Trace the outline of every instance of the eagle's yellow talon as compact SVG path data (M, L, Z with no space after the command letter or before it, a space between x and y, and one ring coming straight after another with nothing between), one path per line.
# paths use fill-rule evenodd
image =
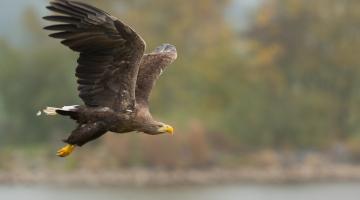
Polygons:
M65 157L71 154L73 151L75 147L74 145L66 145L66 146L58 150L56 155L60 157Z

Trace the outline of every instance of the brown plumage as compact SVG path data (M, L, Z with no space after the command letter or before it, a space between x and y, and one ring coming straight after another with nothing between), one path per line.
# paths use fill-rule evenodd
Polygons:
M47 16L43 19L59 23L45 27L46 30L55 31L50 37L61 39L61 43L80 54L76 71L79 95L84 102L85 106L74 106L59 108L48 108L43 111L50 115L55 113L70 117L78 122L78 126L65 141L67 144L80 146L99 137L109 131L119 133L136 131L154 135L164 133L173 133L172 127L163 123L154 120L149 111L149 95L155 83L165 68L177 58L177 52L175 46L168 44L163 44L148 54L144 54L146 43L134 30L116 18L99 9L84 3L67 0L55 0L46 8L61 15ZM59 156L67 155L60 151Z

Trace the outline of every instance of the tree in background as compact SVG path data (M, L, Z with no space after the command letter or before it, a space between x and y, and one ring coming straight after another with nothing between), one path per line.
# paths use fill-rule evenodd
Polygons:
M291 0L287 1L277 0L271 0L263 3L248 33L249 45L253 54L252 73L256 75L255 80L264 85L268 94L266 95L268 112L264 112L263 124L273 139L273 144L289 144L299 146L310 146L317 147L331 144L335 141L344 141L358 132L359 115L357 111L359 98L357 90L359 86L358 79L360 62L357 56L360 41L359 28L354 26L360 17L358 10L360 6L359 1L301 1Z

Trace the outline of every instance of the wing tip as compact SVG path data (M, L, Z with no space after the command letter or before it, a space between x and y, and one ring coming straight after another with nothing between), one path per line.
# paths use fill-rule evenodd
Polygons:
M54 8L53 6L49 5L45 7L47 8L46 9L50 10Z
M54 16L50 15L49 16L45 16L41 18L48 21L55 21L53 20Z

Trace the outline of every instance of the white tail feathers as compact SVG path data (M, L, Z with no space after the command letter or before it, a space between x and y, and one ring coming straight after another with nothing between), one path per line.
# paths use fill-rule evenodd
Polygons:
M77 109L78 105L75 105L71 106L65 106L60 109L60 110L67 111L72 111Z
M56 109L57 110L61 109L59 108L52 107L48 107L42 111L48 116L53 116L57 115Z
M54 116L58 114L56 111L59 110L65 111L69 111L76 110L77 106L78 105L73 105L75 106L65 106L61 108L51 107L47 107L47 108L43 110L43 113L48 116ZM37 116L40 116L41 115L41 111L40 110L37 114Z
M42 115L42 111L38 111L36 115L37 117L38 115L38 117Z

